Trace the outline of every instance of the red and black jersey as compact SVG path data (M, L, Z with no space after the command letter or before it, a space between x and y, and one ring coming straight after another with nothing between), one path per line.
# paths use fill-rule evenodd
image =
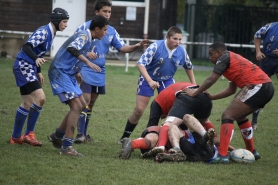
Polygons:
M197 85L193 84L192 84L188 82L178 82L169 86L162 91L156 96L155 100L160 106L162 110L162 114L165 115L167 115L171 108L176 98L176 94L185 88L189 87L193 87Z
M229 80L233 82L240 88L241 88L246 85L250 85L252 84L254 85L266 83L271 81L267 74L266 74L256 65L250 61L238 54L231 52L226 52L217 61L213 71L216 73L225 77Z

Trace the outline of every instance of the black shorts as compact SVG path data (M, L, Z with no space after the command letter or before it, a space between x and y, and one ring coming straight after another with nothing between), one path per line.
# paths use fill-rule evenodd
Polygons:
M20 87L20 91L21 95L28 95L35 91L35 90L40 89L42 88L40 83L38 83L40 82L36 80L31 82L30 82Z
M159 104L158 104L154 99L150 107L150 112L149 119L147 127L153 126L157 126L159 124L159 120L160 120L162 114L162 110Z
M92 94L92 93L97 94L106 94L106 91L105 86L93 86L87 83L83 82L82 82L80 86L80 90L81 89L83 93L87 93Z
M180 138L180 147L182 151L186 156L188 161L194 162L201 161L206 162L212 159L214 155L214 150L213 146L209 146L202 136L197 133L193 132L192 134L195 140L195 143L193 144L188 141L185 137Z
M202 93L201 93L195 97L191 97L185 94L179 93L176 96L176 100L175 100L173 105L168 115L169 116L177 117L178 118L183 119L184 115L187 114L194 114L194 116L198 119L205 119L209 117L211 113L212 105L212 101L208 98L206 94Z
M250 85L249 87L245 86L239 91L235 97L243 102L253 108L263 108L272 98L274 94L274 87L272 82L268 82L260 85L262 86L258 89L258 87L260 84L258 85Z

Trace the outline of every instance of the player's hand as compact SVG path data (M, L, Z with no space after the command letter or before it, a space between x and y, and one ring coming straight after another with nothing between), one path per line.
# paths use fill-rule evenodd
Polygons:
M256 55L256 56L257 61L261 61L264 57L265 59L265 56L262 52L258 52ZM275 50L274 49L274 51L275 51Z
M203 91L204 95L205 93L209 99L212 99L212 95L207 91Z
M278 49L274 49L276 50L273 50L273 53L276 55L278 55Z
M82 82L82 75L79 73L78 72L75 76L77 80L79 86Z
M194 93L196 90L197 89L185 88L184 88L181 93L186 94L189 96L193 97Z
M36 62L36 66L39 67L41 66L46 62L48 61L43 58L37 58L35 62Z
M90 62L88 63L90 64L86 64L95 71L100 72L101 72L101 68L95 64L94 64Z
M38 80L42 86L44 83L44 78L42 74L41 73L37 73L36 75L38 79Z
M154 90L158 88L159 88L159 83L155 81L152 80L149 82L149 86Z
M87 55L88 58L92 60L96 59L98 57L97 54L97 53L92 52L88 52Z
M149 40L148 39L144 39L139 43L140 47L147 46L149 45Z

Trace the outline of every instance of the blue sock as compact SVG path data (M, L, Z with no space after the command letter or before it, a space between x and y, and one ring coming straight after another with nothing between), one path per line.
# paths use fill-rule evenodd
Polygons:
M72 146L74 139L73 138L69 138L65 137L62 142L62 148L65 149L69 146Z
M78 128L78 134L85 134L85 123L87 115L87 108L86 108L80 113L79 117L78 124L77 130Z
M12 136L14 138L19 138L21 137L21 133L26 119L28 114L29 114L29 111L21 107L19 107L16 113L14 125L14 128Z
M257 109L254 113L253 111L252 118L252 123L257 123L258 116L260 111L260 109Z
M62 130L61 131L58 127L55 132L55 137L58 138L62 139L64 137L65 133L66 132Z
M85 129L84 134L87 135L87 129L90 119L92 111L91 109L88 109L87 114L85 125Z
M33 103L30 108L29 115L28 117L26 130L25 135L28 135L32 130L33 132L38 118L40 114L40 112L42 109L43 108Z

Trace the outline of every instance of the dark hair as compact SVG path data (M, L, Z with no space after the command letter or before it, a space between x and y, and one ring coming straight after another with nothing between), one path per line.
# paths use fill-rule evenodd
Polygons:
M212 50L219 51L226 51L227 49L226 45L222 42L221 41L217 41L215 42L211 45L210 45L209 49L210 47Z
M100 29L106 26L107 24L108 26L108 20L104 17L100 15L95 15L92 19L89 29L92 30L93 30L97 27L101 28Z
M180 34L182 34L182 32L180 28L176 26L173 26L169 28L167 32L167 36L170 37L177 33Z
M69 16L67 11L61 8L55 8L52 12L50 18L51 21L54 25L57 31L58 29L59 31L59 25L61 21L65 19L69 19Z
M102 9L102 7L106 6L111 7L112 5L111 1L109 0L97 0L95 4L95 10L100 11L98 10Z

